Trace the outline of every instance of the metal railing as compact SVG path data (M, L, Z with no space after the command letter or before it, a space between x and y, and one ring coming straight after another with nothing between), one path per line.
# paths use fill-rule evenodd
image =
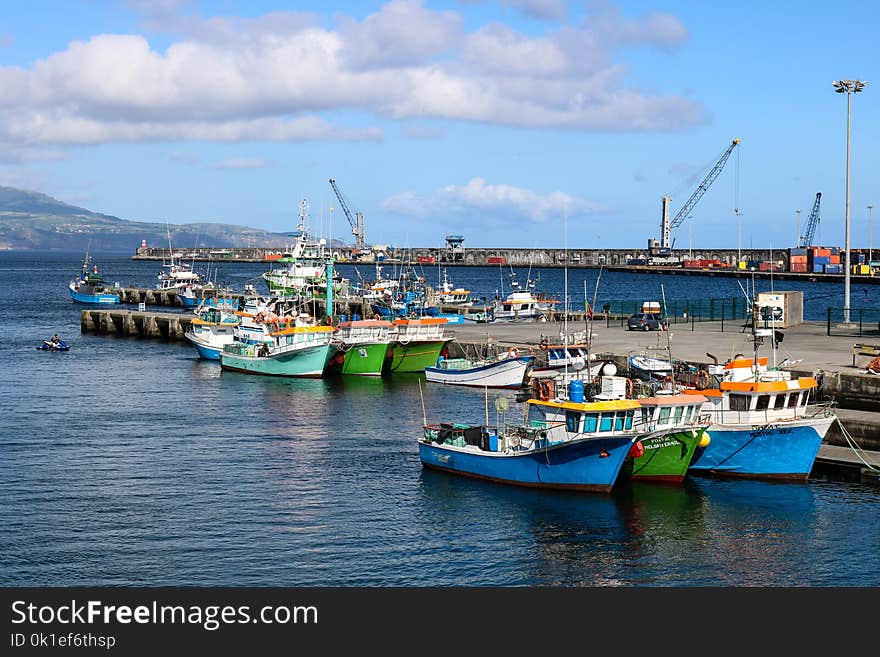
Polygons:
M831 336L855 336L860 337L866 335L880 337L880 308L849 308L849 323L845 322L845 308L833 308L828 306L826 316L826 335Z
M667 300L665 309L661 308L661 314L670 325L690 325L694 331L696 323L711 322L718 322L720 330L742 330L744 322L750 321L748 304L744 298L738 297L728 298L692 299ZM642 300L616 300L607 302L600 308L594 309L594 313L600 313L608 326L626 326L630 315L642 312Z

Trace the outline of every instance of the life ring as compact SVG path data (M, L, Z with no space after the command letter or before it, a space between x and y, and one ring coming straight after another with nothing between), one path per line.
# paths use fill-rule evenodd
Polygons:
M708 372L705 370L700 370L697 375L696 386L697 390L702 390L706 389L709 385L709 381L710 381Z
M510 349L509 347L507 354L509 358L517 358L519 355L519 349L515 347L511 347Z
M540 400L545 401L549 401L551 394L551 381L547 380L539 381L538 390L538 395Z
M549 341L546 337L542 337L539 343L540 348L545 351L548 349L549 345Z
M627 377L626 382L626 397L628 398L632 398L633 394L633 383L631 379Z
M663 383L671 385L673 382L673 377L670 375L666 375L663 380Z

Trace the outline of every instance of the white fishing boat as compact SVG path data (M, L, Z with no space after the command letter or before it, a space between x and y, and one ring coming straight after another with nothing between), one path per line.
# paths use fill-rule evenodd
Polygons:
M510 276L510 292L504 297L498 296L492 303L494 321L547 321L549 313L557 301L538 298L534 290L536 283L529 278L524 291L516 279L516 274L511 269Z
M477 359L465 358L439 358L436 365L425 368L426 381L455 385L478 387L519 389L523 386L528 370L534 359L533 355L521 352L516 348L512 348L494 358Z
M226 345L232 344L235 338L235 330L241 320L241 316L235 312L213 307L203 307L192 321L189 328L184 335L196 348L201 358L208 360L220 360L221 353Z

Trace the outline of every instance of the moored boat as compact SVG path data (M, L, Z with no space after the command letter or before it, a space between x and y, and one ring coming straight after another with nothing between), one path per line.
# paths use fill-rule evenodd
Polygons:
M288 325L279 330L273 331L260 341L250 342L235 341L223 347L220 358L222 369L247 373L276 376L321 378L334 349L332 343L333 327L320 325Z
M203 309L191 323L184 335L196 348L201 358L208 360L219 360L223 348L235 340L235 328L239 325L241 317L235 313L216 308L207 307Z
M343 374L369 376L380 376L387 363L392 344L390 331L393 326L389 321L372 319L341 322L337 327L334 341L337 351L330 361L329 369Z
M792 378L789 372L766 369L766 363L754 366L754 359L739 359L726 365L727 375L712 371L709 375L726 376L716 388L692 389L684 392L705 397L703 411L709 413L711 441L708 446L697 450L689 471L698 474L767 479L807 480L822 441L836 418L832 405L813 401L819 384L813 377Z
M423 372L426 367L433 366L437 361L443 349L452 338L445 336L444 328L447 322L442 318L432 318L424 317L417 319L398 319L393 322L392 336L394 340L389 371L401 373L414 372Z
M425 368L425 380L445 384L478 387L518 389L523 386L528 370L534 359L534 355L521 353L517 348L512 348L494 358L479 359L463 358L446 358L440 357L435 365Z
M74 302L90 304L117 304L121 302L121 298L114 288L108 286L98 270L98 266L91 261L87 250L83 260L81 273L78 278L71 281L68 286L70 295Z
M633 479L672 483L681 483L685 477L697 448L707 446L712 439L706 431L709 423L708 416L701 412L701 405L705 398L699 395L670 394L638 399L641 408L639 420L641 426L647 429L647 433L638 440L638 448L629 456L621 475Z
M497 482L537 488L603 492L610 492L618 478L619 472L633 444L641 434L633 428L634 415L640 404L631 400L592 402L528 400L529 407L545 414L543 419L533 419L526 424L507 424L494 434L484 426L454 423L427 425L418 443L421 463L424 467ZM585 427L584 419L589 413L606 419L593 427Z

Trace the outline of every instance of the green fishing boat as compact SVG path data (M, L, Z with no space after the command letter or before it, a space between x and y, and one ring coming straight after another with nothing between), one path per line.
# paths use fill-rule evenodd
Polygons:
M646 435L633 445L621 471L622 475L633 479L675 483L683 481L697 447L708 445L710 438L706 430L709 424L707 416L701 416L700 409L706 397L698 395L673 394L639 399L641 414L637 422L647 430Z
M393 344L390 332L393 326L388 320L375 320L344 321L337 326L334 342L337 351L329 365L330 371L347 375L381 376Z
M435 365L443 349L452 338L445 337L444 327L447 322L445 318L424 317L417 319L399 319L394 321L393 342L389 370L393 372L403 373L424 372L425 368Z

